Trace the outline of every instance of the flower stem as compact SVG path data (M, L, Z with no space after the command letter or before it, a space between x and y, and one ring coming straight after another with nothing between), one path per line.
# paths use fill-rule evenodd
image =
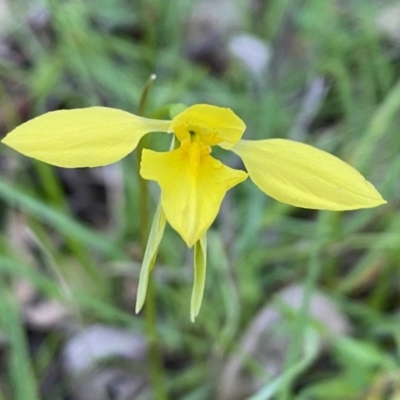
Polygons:
M150 377L153 390L154 399L159 400L165 400L168 398L165 385L164 374L159 342L158 341L156 325L156 312L154 290L154 285L150 275L147 291L145 312L146 314L146 330L149 352L149 361Z
M148 366L151 384L153 391L153 398L156 400L164 400L168 399L165 384L163 366L159 343L157 334L156 319L156 312L154 287L151 275L150 275L148 284L146 300L145 315L145 326L148 345ZM143 148L146 148L147 139L145 136L139 143L137 150L136 168L139 186L140 234L142 253L144 254L146 247L150 230L150 221L149 217L150 201L148 182L141 177L140 172L140 162L142 155ZM140 101L138 114L142 116L145 114L145 109L150 89L156 75L151 75L142 92Z
M142 138L137 147L137 167L136 169L138 178L139 188L140 229L140 235L142 251L144 253L147 243L150 227L149 210L150 206L148 182L141 177L140 172L140 164L143 148L147 147L148 138L146 136ZM144 87L141 96L139 104L138 115L143 116L145 115L145 110L150 90L156 77L153 73L149 78Z
M163 400L167 399L166 391L163 376L163 371L162 360L157 335L155 298L154 287L152 278L152 274L150 274L148 283L145 307L145 323L149 354L149 370L150 378L153 390L153 395L155 400ZM148 183L138 174L138 179L140 187L139 203L140 215L140 238L143 255L146 248L150 228L149 211L149 204L150 200ZM143 148L143 143L141 143L137 154L140 163L141 152ZM138 164L138 172L140 166Z

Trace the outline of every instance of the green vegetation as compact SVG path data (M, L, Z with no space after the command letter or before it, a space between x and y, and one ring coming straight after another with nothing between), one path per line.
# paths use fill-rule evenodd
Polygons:
M12 0L0 21L0 137L22 122L49 110L104 105L138 113L144 86L152 73L158 75L148 95L145 114L153 118L168 118L168 104L208 103L232 108L247 124L247 138L292 138L333 153L361 171L389 203L378 208L342 213L309 211L286 206L266 197L248 181L230 191L208 238L208 260L205 293L201 311L194 324L190 320L190 299L193 276L190 252L173 229L167 228L157 259L151 287L155 304L146 305L152 315L145 321L146 310L135 315L135 299L142 255L142 226L151 220L159 198L156 185L150 184L151 209L147 216L140 204L141 189L135 152L116 165L102 169L62 170L26 158L1 145L0 154L0 400L62 400L79 386L59 366L70 335L96 323L120 328L156 343L149 360L162 356L163 365L136 398L205 399L296 399L307 400L398 399L400 395L400 213L398 209L400 165L400 40L390 30L388 5L374 0L324 1L294 1L282 0L238 2L237 15L218 9L234 1L204 2L215 9L208 16L206 29L202 29L205 10L188 1L48 0L44 3L24 0ZM255 75L227 50L235 34L253 34L269 46L272 56L267 69ZM134 376L148 372L146 361L110 360ZM149 140L154 148L167 151L170 143L163 136L152 133ZM226 164L241 169L240 160L233 154L219 150ZM37 307L41 304L57 304L57 311L51 318ZM267 327L260 336L254 328L255 318ZM155 317L157 333L147 327L150 318ZM103 399L127 400L123 395L110 394ZM110 366L108 361L97 366L95 373ZM219 40L199 40L213 33ZM152 391L155 377L159 390ZM216 25L213 14L222 19Z

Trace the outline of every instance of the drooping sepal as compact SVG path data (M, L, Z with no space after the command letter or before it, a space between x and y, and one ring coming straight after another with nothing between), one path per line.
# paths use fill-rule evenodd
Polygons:
M206 272L207 256L207 239L206 234L194 245L194 280L192 293L191 300L191 304L190 311L191 321L194 322L200 310L202 302L204 292Z
M139 278L138 290L136 302L135 312L138 313L144 305L150 274L154 267L160 243L163 236L166 224L166 220L161 207L161 203L160 201L154 216L147 245L146 248L143 260Z

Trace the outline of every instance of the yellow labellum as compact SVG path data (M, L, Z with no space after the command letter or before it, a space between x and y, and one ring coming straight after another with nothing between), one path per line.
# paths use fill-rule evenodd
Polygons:
M147 133L157 131L167 131L171 122L142 118L121 110L103 107L91 107L82 109L64 110L50 112L26 122L15 129L4 138L2 142L25 155L56 166L69 168L80 167L94 167L106 165L118 161L134 150L141 138Z
M187 140L182 143L181 147L173 151L163 153L159 153L149 150L143 150L140 172L143 178L157 181L161 188L161 204L167 220L174 229L178 232L189 247L193 246L206 232L216 217L225 194L232 187L245 180L248 176L245 172L232 169L224 165L219 161L210 156L208 146Z
M267 140L251 141L241 140L232 150L241 157L253 182L264 192L277 200L294 206L312 209L335 210L348 210L374 207L386 203L373 185L369 182L356 170L335 156L303 143L282 139L271 139Z

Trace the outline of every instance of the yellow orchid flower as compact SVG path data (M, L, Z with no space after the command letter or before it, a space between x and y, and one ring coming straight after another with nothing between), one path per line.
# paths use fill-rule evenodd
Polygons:
M22 124L6 136L2 142L23 154L56 166L69 168L103 166L120 160L135 149L140 139L149 132L164 132L174 134L180 145L177 149L161 153L146 149L142 153L140 173L144 179L156 181L161 189L161 205L154 223L159 232L153 232L153 244L147 256L148 264L146 280L157 251L165 220L177 231L189 247L195 246L195 257L202 266L195 274L195 281L199 282L192 298L192 319L197 314L201 302L205 270L205 235L216 217L223 199L227 191L249 177L265 193L279 201L303 208L330 210L349 210L374 207L385 203L378 191L356 170L336 157L306 144L284 139L248 140L241 139L245 129L245 123L229 109L200 103L186 109L171 120L158 120L143 118L121 110L103 107L95 107L50 112ZM235 152L244 162L247 172L230 168L211 156L213 145ZM145 290L140 303L144 301Z

